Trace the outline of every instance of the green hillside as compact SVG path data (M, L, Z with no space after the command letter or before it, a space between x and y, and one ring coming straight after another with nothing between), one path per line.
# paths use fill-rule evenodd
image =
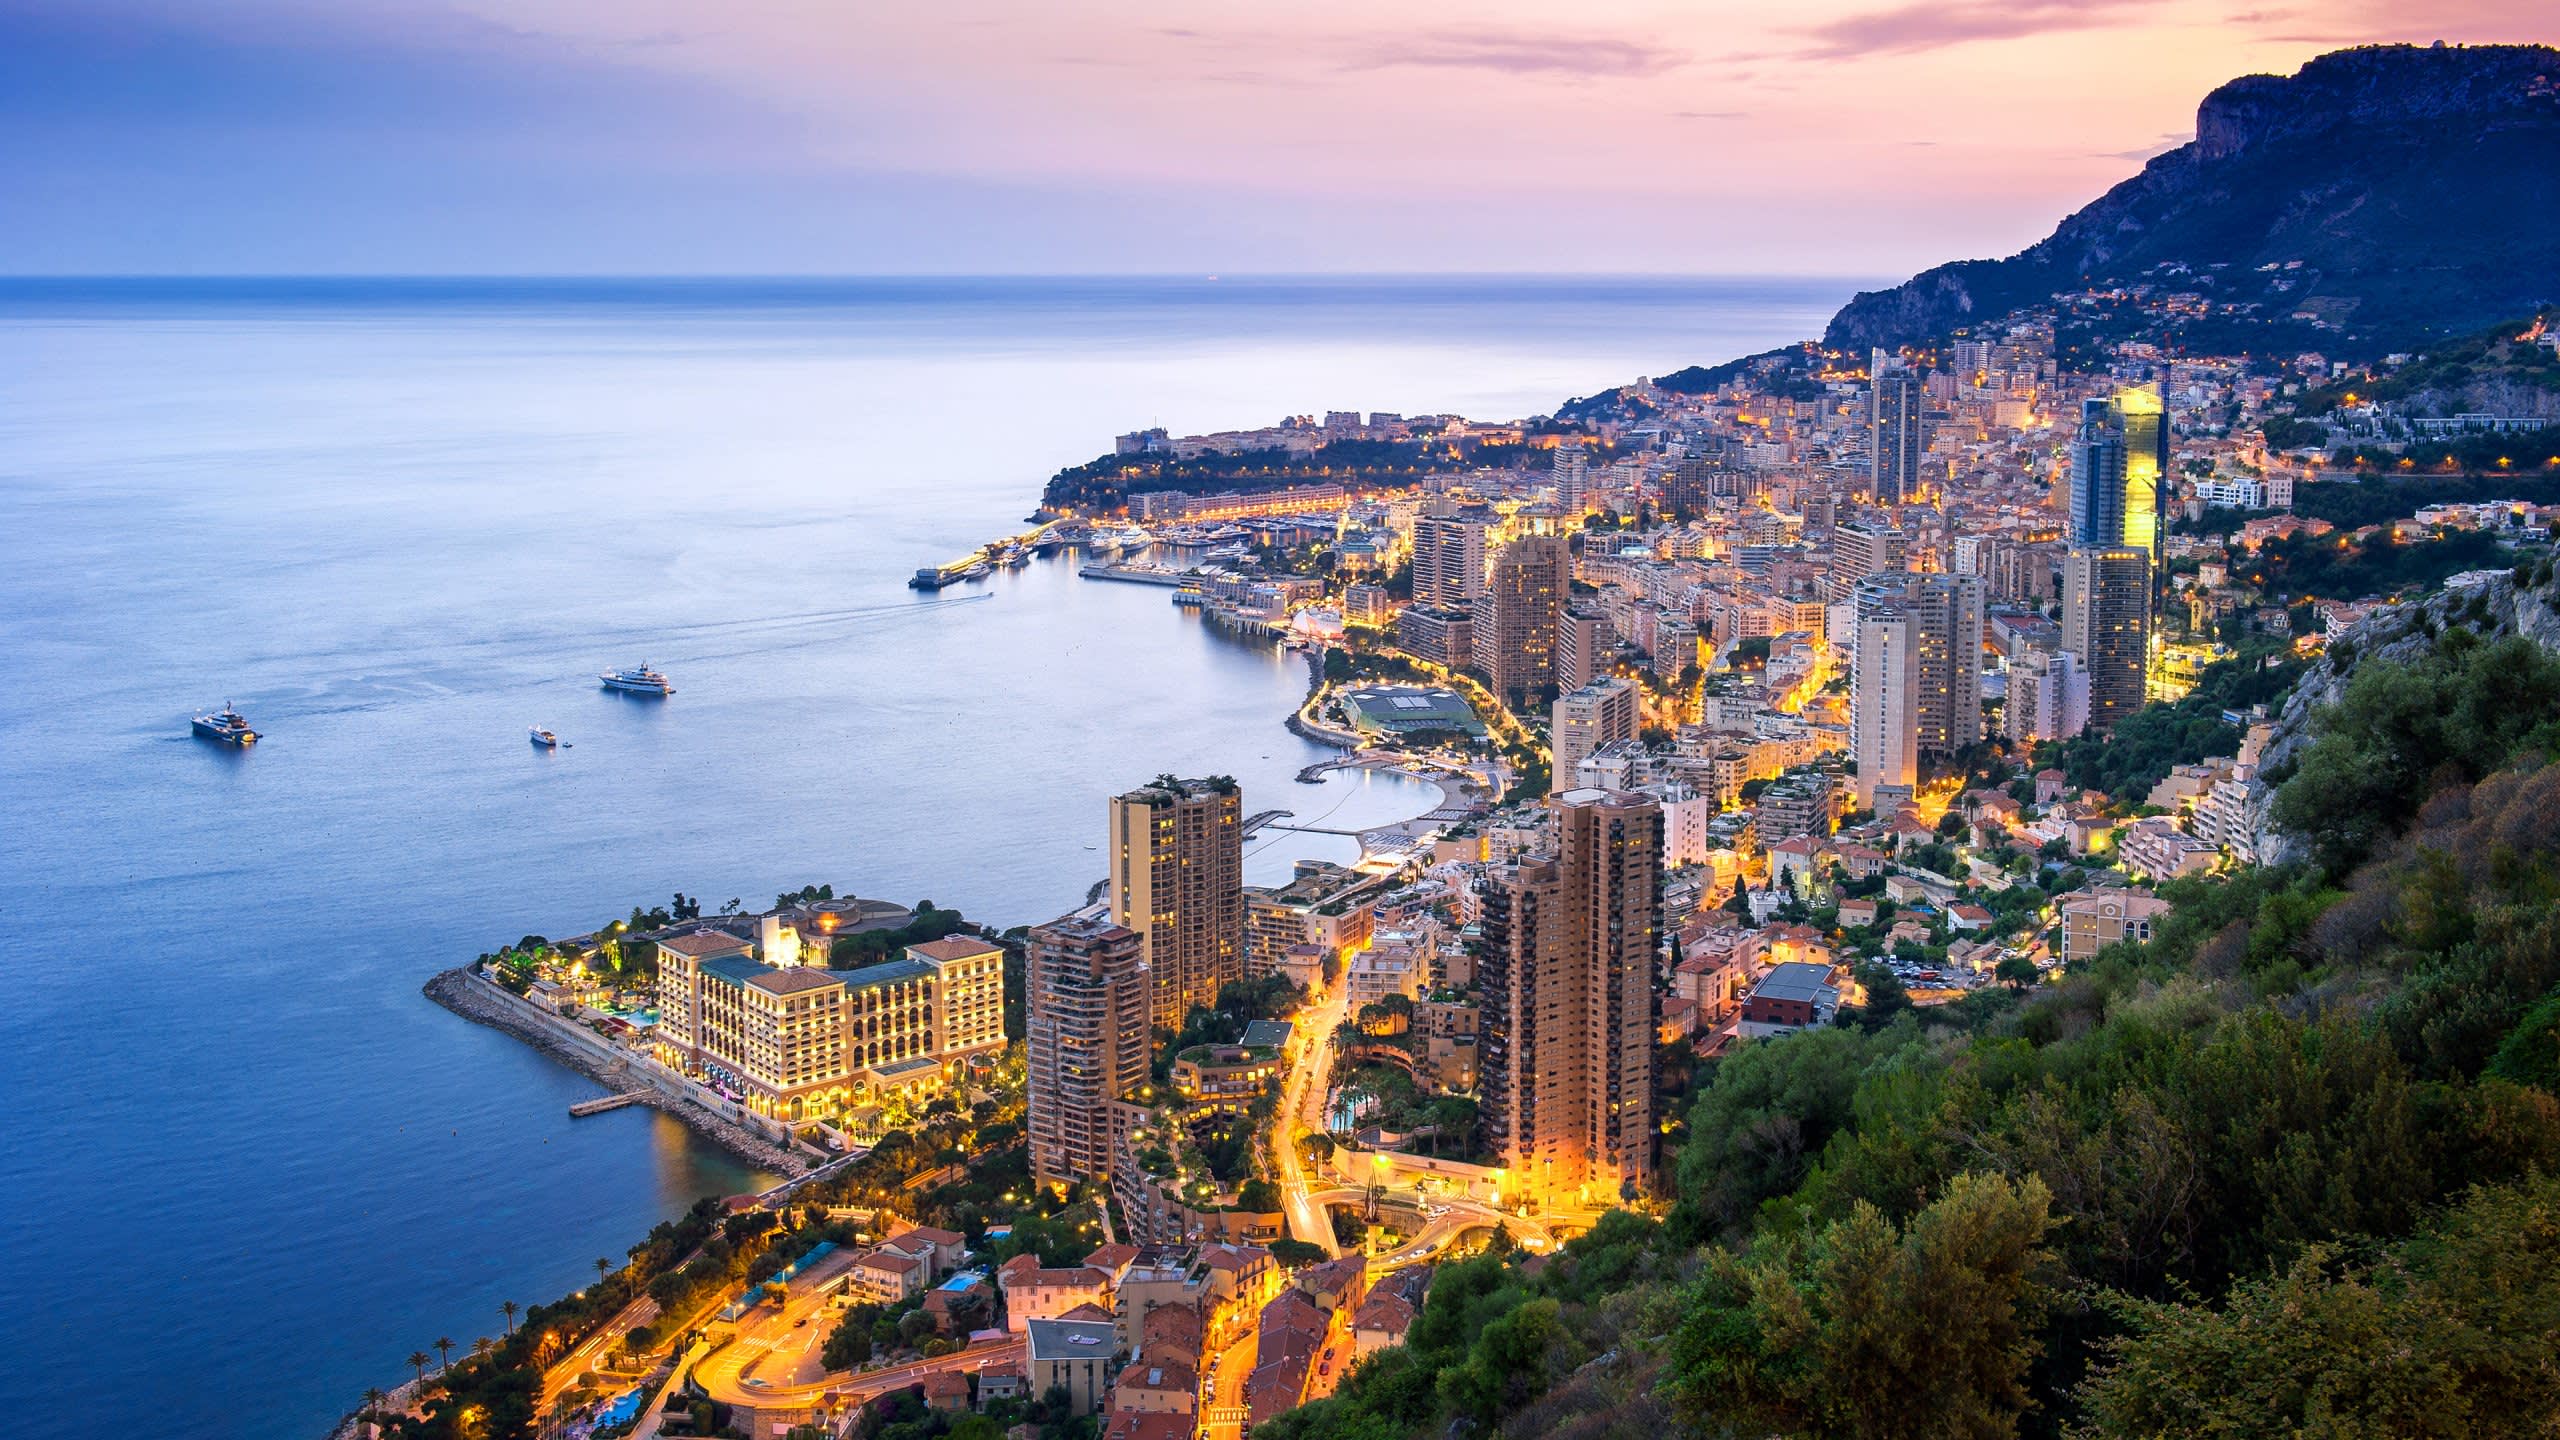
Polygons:
M2560 660L2528 641L2452 630L2406 664L2366 660L2278 790L2276 819L2308 840L2313 862L2164 886L2176 908L2150 944L2116 946L2046 989L1930 1012L1904 1011L1745 1047L1711 1068L1689 1113L1667 1220L1619 1215L1552 1258L1493 1253L1443 1268L1408 1344L1365 1361L1338 1394L1257 1429L1257 1440L1444 1435L1906 1437L2545 1436L2560 1405L2560 812Z

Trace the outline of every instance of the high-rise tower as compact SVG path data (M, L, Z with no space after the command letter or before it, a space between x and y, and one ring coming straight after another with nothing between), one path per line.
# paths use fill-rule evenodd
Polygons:
M1169 776L1110 800L1110 868L1108 889L1113 921L1139 935L1152 983L1150 1014L1157 1028L1179 1028L1191 1007L1214 1005L1220 986L1243 979L1242 946L1244 912L1240 794L1232 778L1178 780Z
M1947 759L1984 738L1980 674L1985 609L1984 588L1977 576L1934 574L1912 577L1905 591L1917 626L1913 639L1917 652L1917 749L1924 755Z
M1905 362L1880 350L1873 352L1867 421L1870 494L1878 505L1896 505L1915 498L1920 486L1922 404L1919 378Z
M1570 582L1569 544L1563 536L1527 536L1510 544L1496 557L1475 650L1490 675L1493 690L1507 703L1534 699L1555 681L1559 617Z
M1427 607L1470 607L1483 595L1485 583L1485 525L1461 513L1453 502L1440 500L1428 502L1415 523L1412 551L1413 603Z
M1577 788L1553 797L1557 833L1554 851L1526 858L1483 882L1484 952L1480 966L1482 1122L1501 1163L1544 1200L1599 1200L1640 1191L1652 1175L1654 1145L1652 1064L1656 1025L1654 971L1661 933L1663 820L1659 803L1643 795Z
M2158 387L2147 384L2119 390L2112 398L2084 400L2081 423L2070 446L2070 492L2066 540L2073 548L2129 548L2141 551L2156 569L2160 562L2163 537L2163 484L2168 471L2169 426Z
M1034 1176L1042 1184L1065 1185L1108 1175L1118 1112L1114 1107L1146 1084L1151 1061L1150 984L1138 934L1099 918L1070 915L1031 930L1026 961L1027 1128Z
M1916 619L1897 594L1874 601L1860 595L1852 658L1851 757L1856 769L1852 788L1860 809L1873 808L1878 786L1915 787L1919 754L1919 650Z
M2145 700L2145 668L2150 622L2151 564L2145 551L2129 547L2072 549L2064 563L2062 649L2077 656L2088 677L2087 728L2105 732L2142 707Z

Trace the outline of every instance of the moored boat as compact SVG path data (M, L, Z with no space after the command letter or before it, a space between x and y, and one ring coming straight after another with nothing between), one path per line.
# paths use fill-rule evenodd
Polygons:
M560 743L554 731L534 726L530 731L530 741L536 748L557 749Z

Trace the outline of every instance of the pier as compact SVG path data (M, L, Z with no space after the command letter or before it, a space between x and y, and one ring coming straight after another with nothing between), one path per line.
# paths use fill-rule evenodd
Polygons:
M938 590L967 579L983 578L995 570L1026 563L1033 553L1045 553L1056 545L1049 534L1060 522L1048 521L1020 534L991 541L959 559L941 565L920 568L909 582L911 588L930 591Z
M567 1108L571 1118L581 1118L622 1108L644 1102L648 1097L648 1091L640 1090L574 1103Z

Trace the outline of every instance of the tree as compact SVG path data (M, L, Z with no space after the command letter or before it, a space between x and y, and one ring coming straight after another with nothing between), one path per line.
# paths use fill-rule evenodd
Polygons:
M1271 1241L1268 1248L1273 1259L1285 1269L1293 1270L1328 1259L1324 1248L1315 1244L1285 1237Z
M2398 1437L2520 1437L2543 1434L2560 1399L2560 1371L2548 1362L2560 1347L2560 1180L2541 1174L2520 1184L2483 1189L2376 1261L2356 1261L2341 1246L2309 1246L2281 1271L2242 1280L2221 1303L2111 1301L2125 1329L2081 1394L2091 1422L2075 1433L2090 1440L2162 1435L2323 1435L2345 1440L2394 1440Z
M439 1353L439 1371L449 1369L449 1354L456 1348L456 1342L448 1337L440 1337L433 1342L433 1348Z
M854 1304L847 1309L827 1338L821 1351L821 1362L830 1370L850 1369L869 1360L874 1352L873 1328L881 1316L880 1307L868 1304Z
M2026 1372L2042 1347L2036 1332L2048 1303L2050 1198L2041 1180L1966 1173L1904 1227L1862 1201L1846 1217L1809 1234L1766 1234L1748 1257L1712 1250L1672 1344L1670 1388L1677 1401L1709 1432L1783 1433L1821 1440L1963 1440L2011 1433L2029 1403Z
M419 1389L423 1390L424 1368L430 1358L424 1351L412 1351L405 1359L406 1363L412 1364L415 1375L415 1384ZM439 1342L449 1347L450 1342Z
M1544 1393L1575 1348L1562 1323L1560 1303L1551 1297L1531 1300L1483 1327L1464 1365L1443 1373L1438 1384L1442 1398L1449 1407L1487 1427Z
M2040 973L2032 961L2022 956L2007 956L1998 962L1994 972L1996 978L2017 990L2023 990L2031 987L2037 983Z
M1810 1161L1851 1118L1860 1077L1868 1067L1919 1043L1916 1025L1906 1017L1876 1034L1841 1028L1805 1031L1776 1044L1746 1046L1719 1061L1713 1077L1690 1109L1688 1143L1679 1151L1679 1192L1683 1204L1710 1232L1740 1232L1766 1199L1792 1189L1803 1179Z
M2355 668L2340 703L2319 713L2315 740L2278 791L2272 813L2277 826L2310 839L2315 858L2333 874L2344 874L2405 823L2440 783L2478 781L2523 747L2552 751L2560 729L2550 718L2560 707L2560 658L2518 635L2488 646L2467 630L2451 629L2414 665L2372 661Z
M1855 977L1867 996L1860 1021L1870 1029L1879 1028L1913 1007L1907 988L1893 971L1880 964L1870 962L1857 967Z
M505 1321L506 1333L511 1336L513 1332L513 1326L516 1315L521 1311L522 1307L519 1303L510 1300L502 1303L500 1308Z
M608 1277L615 1267L611 1259L599 1257L593 1263L598 1275L600 1284Z

